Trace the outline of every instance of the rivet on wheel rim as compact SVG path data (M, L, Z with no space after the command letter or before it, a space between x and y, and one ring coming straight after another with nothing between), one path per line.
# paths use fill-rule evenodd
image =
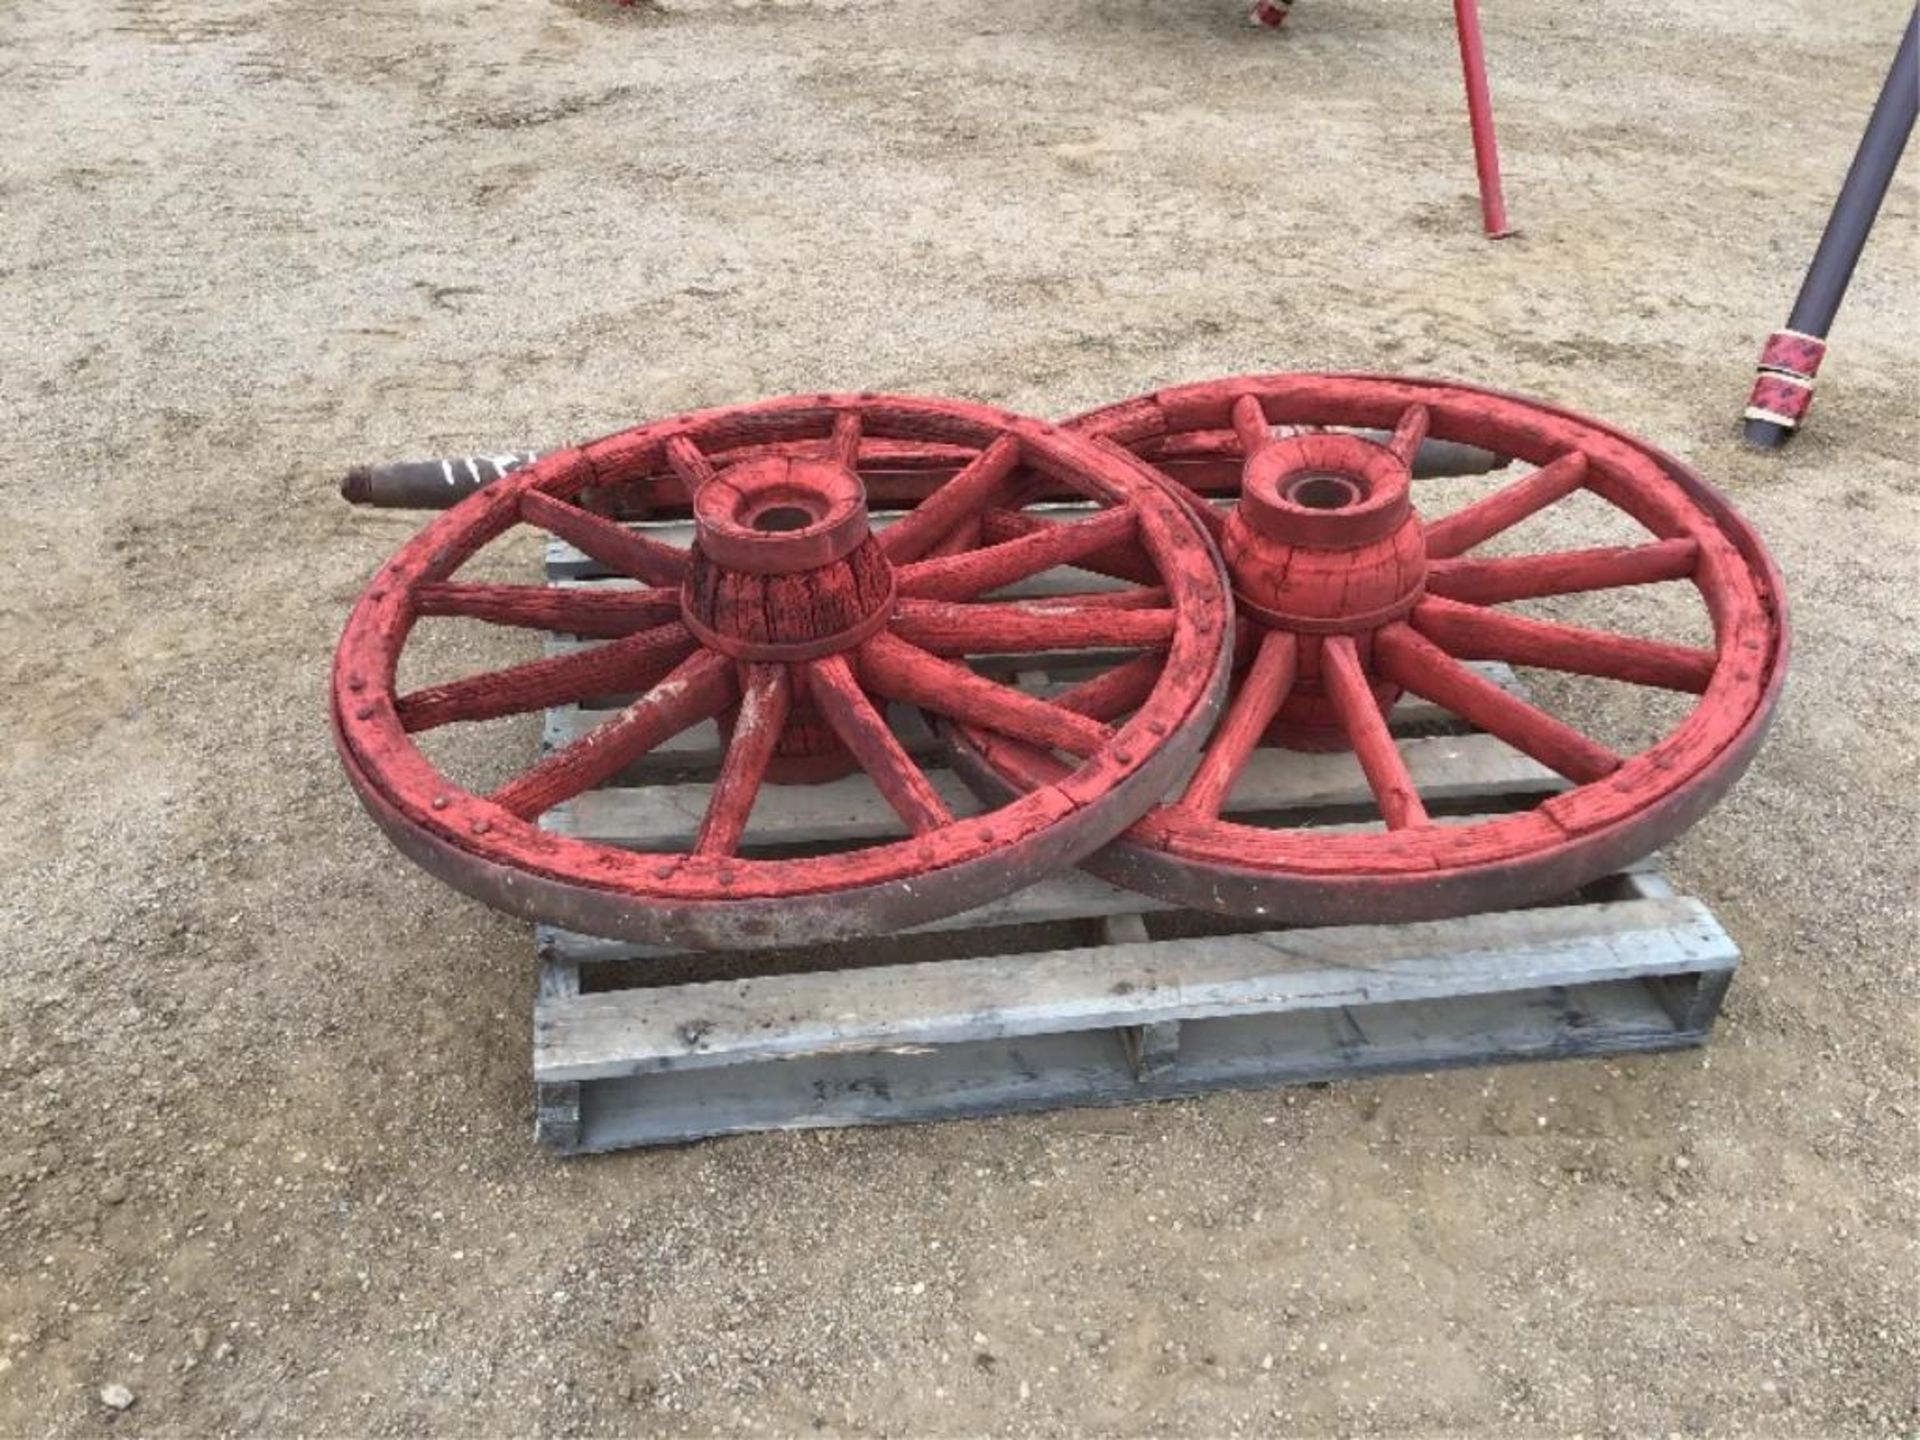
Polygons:
M883 932L973 907L1074 862L1140 816L1191 761L1218 711L1230 657L1230 606L1218 562L1197 519L1130 458L1033 420L962 403L852 395L794 398L673 418L550 455L461 502L414 538L377 575L351 615L334 664L333 717L344 766L371 813L404 852L454 885L506 911L593 933L658 943L715 946L789 943ZM642 854L541 829L538 817L612 777L675 734L710 719L729 737L705 810L684 850ZM902 702L1032 746L1060 767L1052 780L981 814L956 816L883 719L887 702ZM750 812L761 786L865 770L908 834L855 850L792 859L754 855ZM455 785L414 743L415 734L620 693L639 696L605 723L482 794ZM599 638L590 648L398 693L399 658L417 622L441 616ZM637 588L581 591L461 581L456 573L485 547L522 523L568 541ZM1102 670L1069 692L1042 699L982 672L1039 651L1096 655ZM574 502L588 494L602 511L632 496L690 507L695 539L687 550L634 531ZM1001 595L1069 567L1123 577L1122 591L1022 599ZM918 503L889 526L870 525L863 471L872 464L886 492ZM1127 686L1131 718L1109 725L1085 699Z
M1427 918L1554 898L1657 848L1694 822L1743 771L1765 732L1783 676L1788 641L1779 576L1756 536L1720 495L1678 462L1616 430L1544 404L1458 385L1361 375L1263 375L1185 387L1129 401L1070 421L1068 427L1152 462L1217 534L1238 599L1236 675L1226 714L1187 784L1086 865L1105 877L1191 906L1310 923ZM1514 813L1472 818L1431 812L1386 719L1403 693L1426 698L1565 779L1565 787ZM1531 699L1511 694L1470 668L1476 660L1605 679L1699 698L1671 731L1637 753L1617 753ZM1331 829L1236 818L1233 788L1260 746L1353 751L1380 819ZM1667 581L1691 582L1712 625L1711 645L1680 644L1526 616L1501 607L1541 597L1582 596ZM1535 467L1460 508L1424 518L1407 470L1427 434L1512 456ZM1599 497L1645 532L1629 544L1484 558L1470 552L1579 492ZM961 766L991 794L1045 784L1052 762L1003 737L959 732ZM1338 432L1350 427L1391 431L1385 444Z

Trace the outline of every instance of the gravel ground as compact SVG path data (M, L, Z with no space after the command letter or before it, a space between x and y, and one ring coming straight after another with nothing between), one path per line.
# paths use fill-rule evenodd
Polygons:
M1396 0L1304 0L1281 36L1248 30L1235 0L928 6L876 0L606 7L597 1L76 0L0 11L0 411L10 443L0 663L8 704L0 923L0 1434L785 1432L1912 1434L1916 1411L1916 873L1920 812L1916 188L1909 168L1842 319L1813 429L1783 458L1744 453L1733 423L1759 340L1783 315L1905 13L1898 1L1501 2L1487 14L1519 239L1479 240L1445 6ZM1772 741L1746 782L1677 848L1678 879L1711 902L1747 953L1720 1032L1708 1051L907 1130L759 1137L572 1164L545 1160L529 1143L527 935L399 862L350 799L324 730L324 668L346 606L412 521L347 511L330 479L354 460L588 435L692 404L835 386L948 392L1055 414L1173 380L1284 366L1443 372L1555 398L1645 433L1720 481L1777 547L1796 605L1794 678Z

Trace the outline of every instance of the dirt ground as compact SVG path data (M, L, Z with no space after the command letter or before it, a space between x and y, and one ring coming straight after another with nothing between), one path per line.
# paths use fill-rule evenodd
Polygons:
M321 1433L1913 1434L1916 1409L1916 903L1920 841L1920 338L1915 178L1909 165L1841 320L1813 428L1782 458L1743 452L1734 424L1758 342L1783 316L1905 15L1900 0L1809 7L1780 0L1503 0L1486 15L1519 239L1480 240L1446 6L1405 0L1303 0L1283 35L1248 29L1237 0L929 5L887 0L682 1L634 10L547 0L70 0L0 10L0 411L10 452L0 606L6 733L0 915L0 1434ZM688 405L831 387L950 392L1056 415L1173 380L1319 366L1445 373L1547 396L1619 422L1696 461L1760 525L1788 573L1798 636L1787 703L1755 771L1676 851L1678 878L1713 903L1747 958L1708 1051L913 1129L768 1136L563 1164L530 1143L528 936L397 859L352 801L327 739L322 681L348 603L413 521L348 511L332 482L351 461L586 436Z

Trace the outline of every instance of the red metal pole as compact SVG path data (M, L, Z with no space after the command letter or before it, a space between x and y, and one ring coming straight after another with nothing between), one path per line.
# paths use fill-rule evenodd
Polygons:
M1477 0L1454 0L1454 5L1474 151L1486 233L1493 239L1511 234L1503 193Z

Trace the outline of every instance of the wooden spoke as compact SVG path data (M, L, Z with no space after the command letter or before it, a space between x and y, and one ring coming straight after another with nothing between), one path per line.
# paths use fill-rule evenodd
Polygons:
M861 689L844 656L836 655L810 662L807 671L812 702L913 834L926 834L951 823L953 817L918 765L906 752Z
M1177 804L1207 817L1218 815L1258 741L1293 688L1296 674L1297 640L1291 633L1270 630L1263 636L1253 664L1241 682L1227 714L1210 741L1202 761Z
M1035 745L1084 756L1095 752L1112 736L1109 728L1098 721L985 678L966 667L935 656L884 631L866 642L858 653L861 676L876 693Z
M1243 456L1249 460L1273 441L1272 431L1258 398L1250 394L1243 394L1234 401L1231 412L1231 423Z
M1417 604L1411 617L1417 630L1458 659L1490 659L1692 693L1703 693L1711 679L1717 659L1714 650L1653 641L1529 618L1431 596Z
M689 727L714 715L731 701L736 688L735 667L727 657L705 651L688 660L615 717L556 752L493 793L490 800L512 813L529 820L612 777L641 755Z
M908 598L898 603L891 629L899 638L937 655L955 655L1168 646L1173 635L1176 617L1172 609L1062 604L1048 600L964 604Z
M1352 637L1345 635L1329 635L1321 643L1321 678L1390 831L1428 825L1428 816L1403 759L1372 694Z
M1207 493L1194 484L1189 476L1162 468L1158 473L1174 487L1177 496L1185 506L1205 527L1216 544L1221 542L1226 528L1226 514L1211 501ZM1083 567L1096 572L1112 574L1119 578L1141 580L1149 569L1138 557L1092 557ZM1094 443L1115 448L1110 441L1098 440Z
M1462 554L1575 491L1585 483L1588 463L1583 452L1570 451L1525 477L1429 525L1425 533L1429 558L1446 558Z
M1152 692L1165 667L1166 655L1151 651L1059 692L1050 699L1056 707L1108 722L1139 707Z
M862 437L862 421L858 412L846 411L836 416L828 445L828 457L849 469L857 469Z
M730 856L736 851L791 707L791 679L786 665L755 664L748 666L741 703L731 738L692 851L695 855Z
M1526 599L1656 583L1691 578L1697 565L1698 544L1689 536L1634 546L1601 547L1524 556L1480 559L1456 558L1432 562L1426 583L1429 593L1464 602L1486 605Z
M687 656L696 642L683 624L674 621L591 649L476 675L411 692L396 701L396 713L407 732L420 732L455 722L487 720L645 687L657 681Z
M1373 659L1384 678L1451 711L1578 784L1592 783L1615 771L1623 762L1621 756L1479 675L1425 639L1405 623L1396 623L1377 632L1373 638Z
M470 618L501 626L534 629L592 638L616 638L669 622L681 613L679 594L665 589L630 590L562 588L543 586L446 582L423 584L415 590L416 612L420 616Z
M978 514L961 519L948 533L925 552L925 559L962 553L977 548L980 542L982 520Z
M1033 603L1053 607L1067 607L1087 609L1145 609L1166 608L1170 603L1170 594L1165 586L1139 586L1123 589L1057 593L1037 598Z
M1098 552L1127 543L1134 535L1137 516L1131 507L1101 511L1086 519L1064 524L1034 521L1031 526L1016 526L1017 536L969 553L919 561L902 568L897 578L902 596L963 601L1001 588L1058 566L1072 565Z
M957 525L971 517L976 517L995 503L1022 456L1019 441L1011 435L1001 435L950 480L879 536L884 552L895 565L905 565L922 557Z
M715 477L716 469L711 461L692 440L684 435L676 435L666 443L666 456L669 464L690 495Z
M1425 405L1413 405L1403 414L1386 446L1401 462L1411 467L1429 432L1431 421L1430 413Z
M675 587L680 583L686 563L686 552L639 535L614 522L538 491L530 490L521 497L520 514L528 522L560 538L611 569L656 586Z
M1158 580L1153 562L1137 549L1130 535L1123 540L1075 558L1070 563L1078 568L1138 585L1152 585ZM1049 519L1035 514L999 509L987 513L981 520L981 539L990 546L1068 526L1087 523L1086 519ZM1224 517L1215 512L1215 517L1224 525ZM1095 514L1111 514L1116 512L1102 511Z
M1188 509L1206 528L1217 545L1222 540L1226 522L1225 513L1212 504L1206 492L1198 488L1187 476L1162 469L1160 475L1174 484ZM1145 583L1149 578L1145 573L1149 568L1127 557L1121 568L1108 572ZM1098 436L1092 441L1096 446L1130 459L1133 453L1109 437Z

